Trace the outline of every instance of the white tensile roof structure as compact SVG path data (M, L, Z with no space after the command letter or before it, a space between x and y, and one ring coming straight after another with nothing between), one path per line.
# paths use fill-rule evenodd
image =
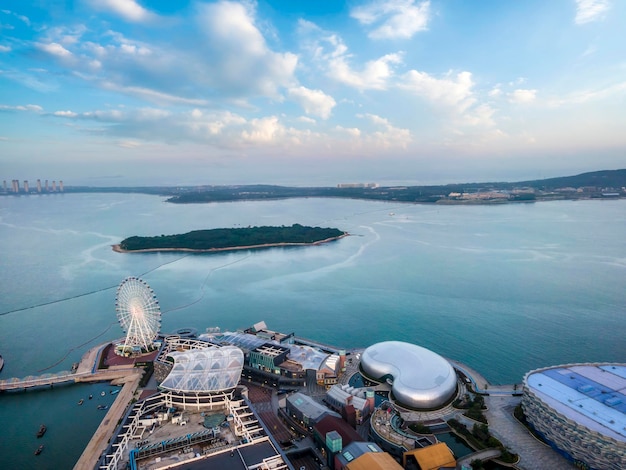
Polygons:
M224 391L235 388L239 382L244 362L244 356L242 350L234 346L224 346L224 347L180 352L174 351L168 355L173 358L175 362L170 373L160 385L161 388L180 393L208 393Z

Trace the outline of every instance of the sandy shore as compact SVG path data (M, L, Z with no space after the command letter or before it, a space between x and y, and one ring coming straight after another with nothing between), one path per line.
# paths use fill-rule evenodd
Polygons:
M333 237L315 242L311 243L279 243L243 246L206 249L173 248L156 248L136 250L123 250L119 244L112 245L113 251L120 253L135 253L158 252L180 252L205 253L242 250L259 249L277 247L304 246L311 246L318 245L334 241L350 235L347 232L337 237Z

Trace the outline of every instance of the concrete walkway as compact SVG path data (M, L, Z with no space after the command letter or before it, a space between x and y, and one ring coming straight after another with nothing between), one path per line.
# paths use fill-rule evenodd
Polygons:
M575 468L572 464L548 446L538 440L520 423L513 416L514 409L521 401L521 397L503 396L485 396L485 403L488 409L485 413L488 420L490 433L500 440L511 452L518 454L521 458L517 466L520 470L550 470L554 469L563 470Z
M110 408L74 467L74 470L93 470L101 455L107 448L109 440L134 396L141 378L143 370L137 369L129 373L125 380L125 384Z

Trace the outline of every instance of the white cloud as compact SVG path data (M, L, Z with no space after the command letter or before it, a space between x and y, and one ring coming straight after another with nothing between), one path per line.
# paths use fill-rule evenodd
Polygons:
M276 116L266 117L250 121L249 129L242 131L241 135L246 142L256 144L272 142L284 133L284 127L279 122Z
M367 144L371 144L383 148L391 148L395 147L406 148L408 144L412 141L410 130L392 126L388 119L372 114L357 115L357 117L368 119L378 129L364 137Z
M491 98L496 98L502 95L502 91L500 87L499 86L495 86L493 89L488 92L488 96L493 97Z
M30 19L27 17L23 15L21 15L9 10L4 9L0 11L5 14L10 15L11 15L17 18L24 23L29 26L31 25Z
M53 42L51 43L38 43L37 46L39 49L47 53L60 58L69 58L74 55L68 50L60 44Z
M209 75L216 87L235 95L250 92L274 97L278 97L277 87L292 86L295 81L293 77L298 60L297 55L290 53L276 53L269 49L262 34L255 25L255 11L252 5L223 1L213 4L200 5L197 17L200 29L204 36L199 44L200 52L212 57Z
M443 104L456 109L460 112L464 111L473 104L476 100L473 95L472 86L473 88L472 73L465 71L461 72L454 76L450 72L442 78L437 78L425 72L421 72L416 70L411 70L402 77L402 82L399 87L405 89L430 101Z
M344 133L353 138L357 138L361 136L361 130L358 128L353 127L351 128L347 128L339 125L335 127L335 130L340 133Z
M92 6L94 8L100 11L108 11L128 21L135 22L142 22L154 19L156 15L140 5L134 0L90 0L89 2Z
M394 73L392 65L402 63L402 58L401 54L397 53L388 54L378 59L366 62L361 71L356 71L351 68L348 62L348 56L339 52L337 56L330 59L328 66L328 75L332 78L340 82L361 90L372 89L383 90L387 88L389 79L393 76ZM341 50L340 46L337 50Z
M18 105L14 106L10 105L0 105L0 110L17 111L28 111L37 113L41 113L44 109L38 105L28 104L26 105Z
M68 110L64 110L66 111L57 111L53 113L56 116L62 117L66 117L73 118L78 116L78 113Z
M11 51L11 47L8 46L0 45L0 52L7 52Z
M297 118L297 121L309 124L317 124L317 122L316 120L306 116L301 116Z
M603 19L610 6L610 0L576 0L576 12L575 23L579 25Z
M312 90L301 86L299 87L290 88L288 91L289 96L301 106L307 114L312 114L318 116L323 119L327 119L329 118L336 103L334 99L320 90Z
M624 94L626 94L626 80L601 89L579 91L571 94L563 98L554 99L549 101L548 104L554 107L573 104L579 104L597 100L605 99Z
M374 25L374 29L370 31L369 37L373 39L381 39L410 38L416 33L427 29L430 13L430 2L426 1L416 4L415 0L389 0L381 2L375 2L354 8L349 14L363 25Z
M511 103L523 104L527 104L533 102L536 98L537 90L533 89L517 89L507 95Z
M182 97L143 87L131 86L121 86L112 82L102 82L103 88L116 91L157 103L168 104L182 104L198 106L207 106L209 101L201 99L194 99Z

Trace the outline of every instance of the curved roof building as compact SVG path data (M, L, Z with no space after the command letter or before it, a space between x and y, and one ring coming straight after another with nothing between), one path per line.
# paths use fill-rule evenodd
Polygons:
M175 351L168 354L174 359L174 364L170 372L159 386L164 389L179 393L210 393L226 391L235 388L239 381L243 367L244 359L242 350L234 346L225 346L219 348L199 349L180 352Z
M408 343L396 341L389 341L375 344L366 349L363 353L361 359L361 366L364 373L374 380L383 381L389 378L393 380L392 393L398 402L409 407L419 409L428 409L437 408L447 403L456 394L457 380L456 374L451 364L441 356L425 348Z
M527 420L538 433L557 451L583 468L619 470L626 468L626 364L573 364L530 371L524 378L522 405Z

